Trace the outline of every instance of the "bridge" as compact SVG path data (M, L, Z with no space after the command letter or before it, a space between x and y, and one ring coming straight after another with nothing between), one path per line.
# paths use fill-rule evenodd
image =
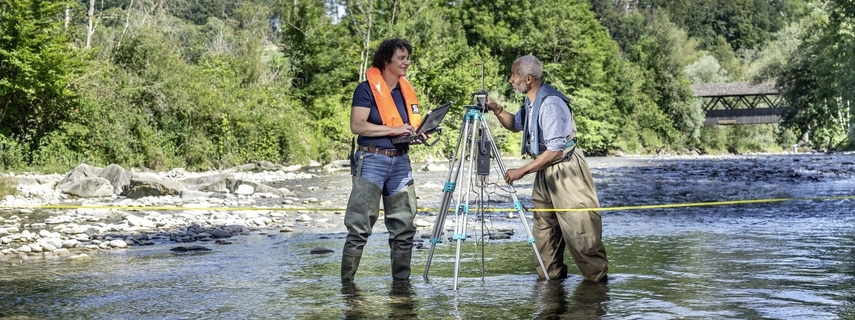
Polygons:
M747 82L739 82L737 83L718 83L696 84L690 85L696 97L701 98L706 116L704 126L773 123L781 123L781 113L789 107L779 93L772 81L758 84Z

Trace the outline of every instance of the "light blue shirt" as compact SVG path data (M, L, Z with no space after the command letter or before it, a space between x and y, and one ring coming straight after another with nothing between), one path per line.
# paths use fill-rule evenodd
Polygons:
M538 139L537 144L545 145L547 150L560 152L564 150L567 140L573 133L573 122L572 115L566 103L560 98L556 96L549 96L544 99L539 111L539 117L528 117L526 120L530 121L534 118L538 119L538 125L529 124L530 130L539 130ZM522 109L515 114L514 123L515 129L520 131L526 129L522 119ZM533 106L529 104L525 106L530 115ZM528 134L533 140L534 134ZM536 143L532 140L531 143Z

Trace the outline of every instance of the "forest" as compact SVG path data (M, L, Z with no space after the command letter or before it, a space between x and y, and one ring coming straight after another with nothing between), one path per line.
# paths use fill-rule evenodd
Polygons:
M206 170L262 160L286 164L327 163L348 157L353 136L348 128L352 92L363 78L375 45L390 37L407 38L414 46L408 77L419 94L421 105L432 107L455 101L436 145L412 147L414 160L451 158L471 94L484 88L511 112L521 107L523 96L513 92L507 81L512 62L521 55L534 54L544 62L544 80L571 97L581 146L590 155L642 154L716 154L784 151L796 143L803 148L830 152L855 149L855 105L855 2L848 0L491 0L446 1L362 0L80 0L70 1L0 0L0 169L42 168L64 171L81 163L102 166L113 163L132 168ZM780 124L703 126L704 112L690 84L773 81L790 106ZM498 147L508 155L519 155L520 135L501 130L494 117L489 116Z

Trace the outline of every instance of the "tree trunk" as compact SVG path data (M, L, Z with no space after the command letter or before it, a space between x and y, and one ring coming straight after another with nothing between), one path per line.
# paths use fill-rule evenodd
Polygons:
M86 50L91 48L91 40L92 36L94 33L93 20L94 12L95 0L90 0L90 3L88 13L88 22L86 42L85 46Z

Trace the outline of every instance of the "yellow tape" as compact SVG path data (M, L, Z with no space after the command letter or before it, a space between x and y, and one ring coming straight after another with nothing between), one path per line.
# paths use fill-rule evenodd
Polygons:
M144 210L161 211L183 211L202 210L225 211L345 211L345 208L305 207L194 207L168 206L117 206L95 205L14 205L1 208L27 208L50 209L110 209L136 211ZM712 206L766 203L793 201L814 201L855 199L855 195L851 196L822 197L804 198L778 198L743 200L708 202L630 206L587 208L567 208L545 209L528 209L525 211L534 212L574 212L597 211L618 211L648 209L660 209L689 207ZM482 211L489 212L513 212L512 208L490 208ZM431 208L419 207L417 211L437 211L439 208ZM454 211L453 207L448 211Z

